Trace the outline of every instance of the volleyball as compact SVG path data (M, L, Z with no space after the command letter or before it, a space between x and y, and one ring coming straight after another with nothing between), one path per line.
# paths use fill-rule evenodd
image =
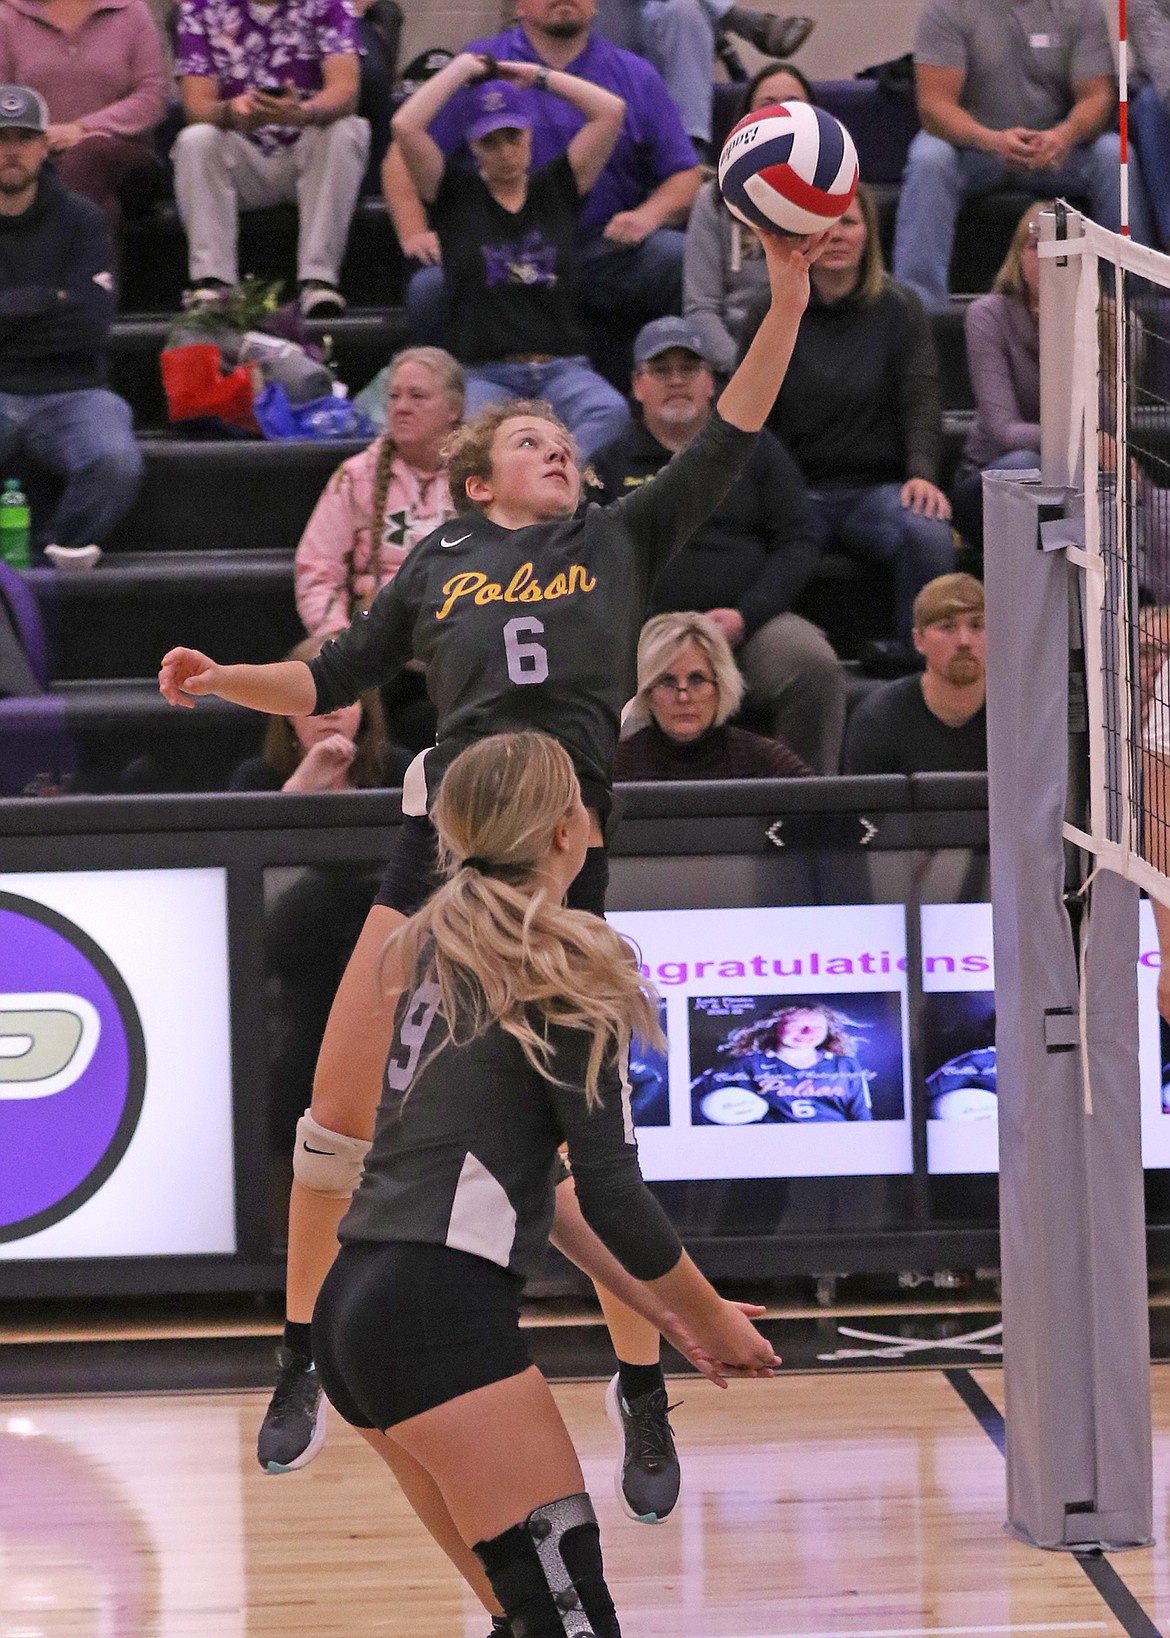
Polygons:
M719 156L718 183L725 202L736 218L756 229L797 236L819 233L830 226L846 211L855 194L859 173L857 154L850 134L833 115L810 104L795 100L767 106L747 115L732 129Z

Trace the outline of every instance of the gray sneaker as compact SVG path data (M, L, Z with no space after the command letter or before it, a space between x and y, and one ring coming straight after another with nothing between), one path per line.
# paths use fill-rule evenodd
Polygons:
M615 1473L615 1488L618 1499L627 1515L640 1522L658 1523L667 1517L676 1505L681 1483L680 1466L668 1418L669 1406L665 1389L657 1389L628 1403L621 1394L619 1377L615 1375L606 1390L606 1408L609 1419L623 1434L624 1451Z
M315 1366L283 1348L277 1352L281 1367L273 1394L258 1436L257 1456L261 1466L267 1474L278 1474L298 1469L310 1462L324 1443L326 1431L327 1404Z

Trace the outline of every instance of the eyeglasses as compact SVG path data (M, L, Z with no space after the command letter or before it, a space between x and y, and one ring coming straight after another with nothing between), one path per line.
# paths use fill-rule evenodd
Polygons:
M716 680L707 674L692 672L683 680L668 674L660 678L652 684L649 691L651 695L661 700L673 699L685 694L692 699L698 701L710 698L716 688Z
M657 378L665 379L673 375L680 375L684 377L692 377L707 369L705 361L693 356L689 356L683 359L668 362L658 359L652 359L643 365L644 370Z

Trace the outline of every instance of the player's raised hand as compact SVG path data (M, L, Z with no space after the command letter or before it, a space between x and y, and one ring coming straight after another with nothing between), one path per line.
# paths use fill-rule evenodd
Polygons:
M164 656L159 673L160 692L170 705L194 708L194 696L216 694L220 668L207 656L199 651L185 648L174 648Z

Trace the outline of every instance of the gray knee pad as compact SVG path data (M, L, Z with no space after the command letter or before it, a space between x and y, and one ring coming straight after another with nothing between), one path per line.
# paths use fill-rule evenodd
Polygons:
M371 1142L331 1131L315 1121L307 1109L297 1125L292 1171L297 1181L313 1192L330 1198L348 1198L352 1196L361 1178L365 1158L371 1146Z
M514 1526L493 1539L476 1544L475 1550L517 1638L621 1638L617 1617L605 1582L596 1517L587 1493L577 1493L536 1508L521 1525Z

